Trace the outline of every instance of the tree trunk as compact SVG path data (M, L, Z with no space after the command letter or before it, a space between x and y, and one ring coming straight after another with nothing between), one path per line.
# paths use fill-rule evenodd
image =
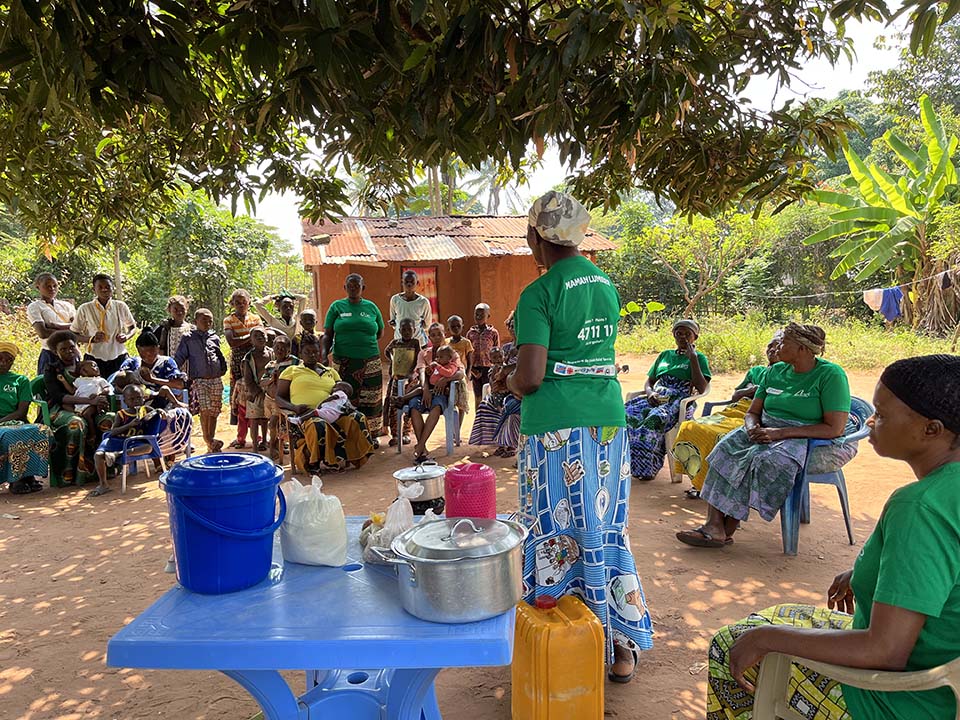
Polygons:
M120 243L118 239L113 245L114 283L114 294L118 300L122 300L123 296L121 272L120 249Z

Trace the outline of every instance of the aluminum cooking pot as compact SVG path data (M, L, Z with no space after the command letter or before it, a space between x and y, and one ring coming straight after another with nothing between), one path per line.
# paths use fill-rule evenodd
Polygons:
M424 502L443 497L444 491L444 479L446 468L439 465L434 461L426 461L417 465L399 470L393 473L393 477L400 483L407 485L418 482L423 488L423 492L415 499L419 502Z
M415 616L432 622L455 623L472 622L487 619L503 613L514 607L522 597L522 550L528 531L522 524L507 520L471 518L449 518L417 525L395 537L390 547L394 557L382 556L397 567L398 579L401 601L405 610Z

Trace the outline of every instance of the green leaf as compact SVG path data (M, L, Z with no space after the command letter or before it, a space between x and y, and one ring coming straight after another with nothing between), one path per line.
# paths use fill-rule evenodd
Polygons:
M311 7L320 24L322 29L332 29L340 27L340 21L335 0L311 0Z
M411 10L411 23L414 27L418 24L424 13L426 8L426 0L413 0Z
M655 312L659 312L665 310L666 306L662 303L657 301L648 301L646 304L646 311L650 313Z
M639 312L642 310L641 306L635 301L629 301L626 306L627 313L632 313Z
M95 151L95 156L99 159L104 149L109 146L117 142L117 138L113 136L107 136L102 139L97 145Z
M860 229L859 224L855 221L849 220L835 223L803 239L803 244L807 245L811 245L851 233Z
M900 139L892 130L888 130L883 136L883 138L898 157L912 171L916 174L920 173L925 169L927 162L923 156L915 152Z
M844 148L844 154L847 160L852 176L856 182L862 197L868 204L881 207L887 204L881 190L872 177L864 164L857 154L852 150L848 148Z
M416 46L407 58L403 66L403 72L406 72L412 69L421 63L430 49L430 44L424 43Z
M900 213L904 215L917 215L916 210L893 178L875 164L871 164L869 169L872 177L876 183L881 189L892 207Z
M853 208L862 205L861 201L855 197L849 194L825 190L813 190L806 197L812 201L824 204Z

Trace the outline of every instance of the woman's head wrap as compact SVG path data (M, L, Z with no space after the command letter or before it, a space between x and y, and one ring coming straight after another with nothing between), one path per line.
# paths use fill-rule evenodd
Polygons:
M528 220L529 226L535 228L542 239L557 245L572 247L577 247L583 241L591 218L586 209L573 197L565 193L551 190L536 200L529 211Z
M783 330L783 339L792 341L810 350L814 355L818 355L822 354L825 348L826 335L821 327L814 325L801 324L790 322Z
M0 342L0 353L7 353L16 358L20 354L20 350L18 346L11 342L3 341L5 342Z
M960 355L935 354L899 360L888 366L881 375L880 382L906 405L925 418L939 420L951 432L960 434Z
M694 319L681 319L673 323L672 332L681 327L685 327L692 331L698 337L700 333L700 326Z

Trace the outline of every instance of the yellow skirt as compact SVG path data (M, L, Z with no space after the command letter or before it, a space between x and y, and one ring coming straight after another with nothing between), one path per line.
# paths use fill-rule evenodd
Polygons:
M735 404L726 407L720 412L699 419L685 421L681 424L676 441L671 453L674 460L675 472L690 476L694 487L698 490L702 488L708 469L707 457L722 437L742 426L745 415L753 401L749 398L743 398Z

